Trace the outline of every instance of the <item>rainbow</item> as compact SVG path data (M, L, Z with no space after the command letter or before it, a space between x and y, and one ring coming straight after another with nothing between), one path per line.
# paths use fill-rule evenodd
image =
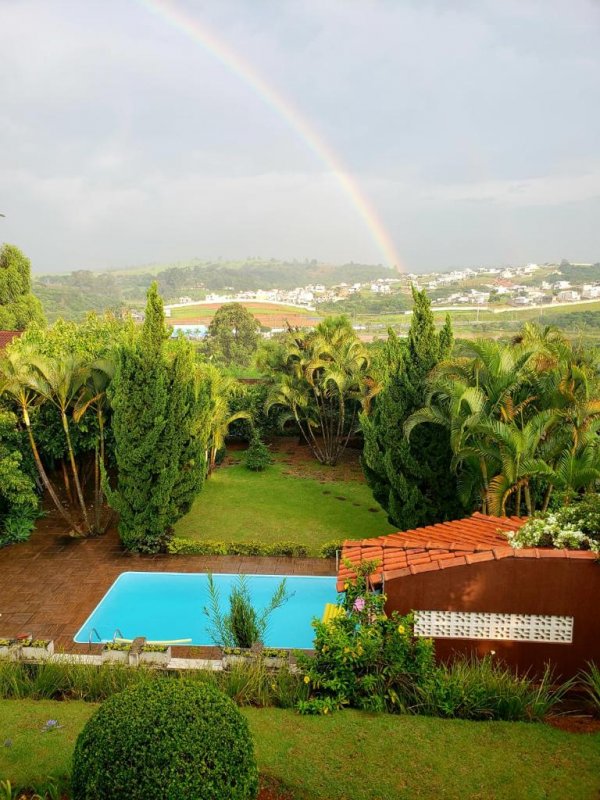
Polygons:
M136 0L140 5L192 39L247 85L264 103L275 111L304 141L334 176L368 228L383 257L384 262L402 272L402 264L392 241L373 206L337 155L295 106L261 76L253 66L237 54L204 25L167 0Z

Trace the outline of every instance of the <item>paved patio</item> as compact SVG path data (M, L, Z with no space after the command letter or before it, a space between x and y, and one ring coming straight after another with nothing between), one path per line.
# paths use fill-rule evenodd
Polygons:
M57 650L66 652L99 653L100 645L78 645L73 642L73 637L117 577L125 571L206 572L317 575L335 575L335 563L330 560L311 558L244 557L232 556L133 555L123 552L115 530L98 539L75 539L53 531L52 520L46 517L28 542L0 549L0 636L15 636L22 633L30 633L34 636L54 639ZM174 648L174 656L211 657L215 648Z

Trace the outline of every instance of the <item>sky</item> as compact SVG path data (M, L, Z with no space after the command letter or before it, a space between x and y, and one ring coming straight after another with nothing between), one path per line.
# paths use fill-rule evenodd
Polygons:
M413 272L468 266L569 260L600 261L600 2L593 0L157 0L0 0L0 213L0 240L17 244L31 259L36 273L108 268L191 259L277 258L385 264Z

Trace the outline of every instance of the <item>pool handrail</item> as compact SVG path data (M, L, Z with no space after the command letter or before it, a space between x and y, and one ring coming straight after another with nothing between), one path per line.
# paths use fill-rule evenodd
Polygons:
M98 642L102 642L102 639L100 635L95 627L92 627L89 634L88 643L88 647L91 648L93 635L94 635L94 632L98 638Z

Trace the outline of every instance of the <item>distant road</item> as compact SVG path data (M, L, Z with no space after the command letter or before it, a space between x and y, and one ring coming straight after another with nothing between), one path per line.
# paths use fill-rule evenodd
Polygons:
M301 305L283 301L266 300L258 299L233 299L225 298L221 300L213 300L195 301L191 303L187 303L165 304L164 309L183 308L192 308L196 306L219 306L228 303L236 303L252 305L265 305L281 306L310 311L316 311L315 306Z

